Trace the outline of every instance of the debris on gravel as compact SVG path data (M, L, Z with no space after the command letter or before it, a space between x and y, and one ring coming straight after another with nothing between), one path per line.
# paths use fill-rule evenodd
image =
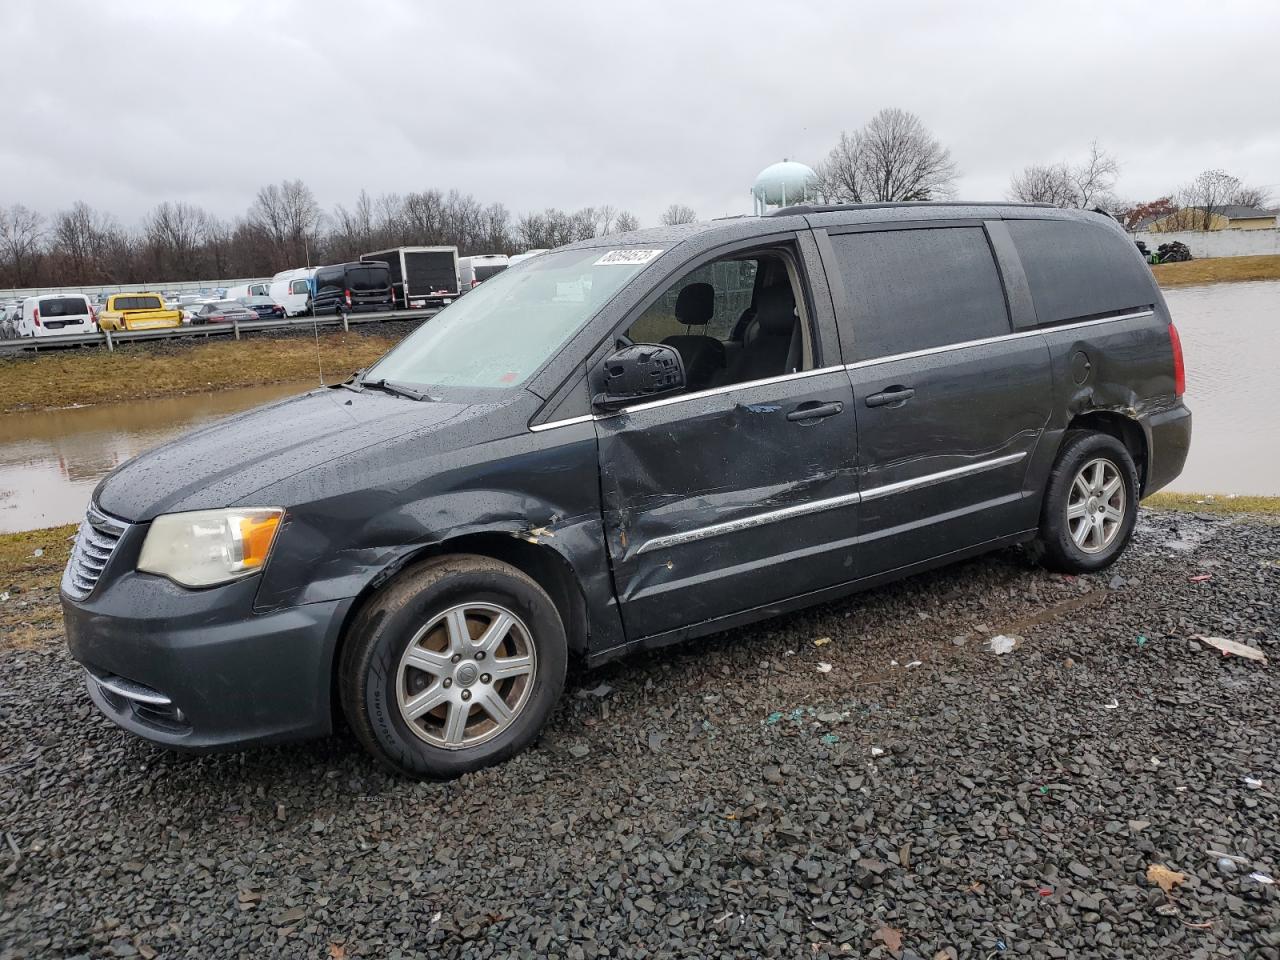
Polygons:
M121 732L91 709L77 669L57 640L0 645L0 957L618 957L1117 958L1280 958L1280 731L1276 708L1280 526L1263 519L1142 512L1134 545L1112 571L1074 578L1045 572L1013 549L780 619L578 673L539 745L505 764L442 785L386 776L347 738L201 757L167 752ZM1196 637L1224 637L1269 655L1269 662L1223 655ZM1017 648L992 657L985 638L1019 636ZM1189 582L1207 564L1213 579Z

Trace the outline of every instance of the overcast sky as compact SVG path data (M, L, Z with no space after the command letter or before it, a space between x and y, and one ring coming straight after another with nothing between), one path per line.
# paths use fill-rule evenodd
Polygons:
M967 3L632 2L479 2L223 0L84 3L62 0L2 0L0 20L5 53L0 96L0 205L20 202L49 213L80 198L133 224L159 200L184 200L230 218L244 212L259 185L287 178L303 178L327 210L359 194L453 187L519 211L612 203L651 225L669 202L688 203L703 217L750 212L749 188L758 170L783 156L816 164L838 138L887 105L913 110L950 150L961 174L957 194L966 199L1003 199L1011 173L1027 164L1079 157L1094 137L1122 162L1119 195L1151 200L1209 167L1222 167L1249 183L1280 187L1280 3Z

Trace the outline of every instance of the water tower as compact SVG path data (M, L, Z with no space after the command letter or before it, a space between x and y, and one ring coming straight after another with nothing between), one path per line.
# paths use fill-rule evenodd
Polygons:
M755 215L762 215L771 207L782 207L816 200L817 175L811 168L801 163L785 159L768 167L760 173L751 189L753 197Z

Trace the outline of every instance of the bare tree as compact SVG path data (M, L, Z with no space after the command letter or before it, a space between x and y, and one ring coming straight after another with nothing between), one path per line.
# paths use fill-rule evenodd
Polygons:
M209 218L207 213L200 208L186 203L165 201L158 205L145 219L143 229L148 251L160 276L173 276L182 280L199 274L199 260Z
M1045 203L1065 208L1078 206L1074 183L1066 164L1057 164L1048 166L1036 165L1027 167L1012 178L1008 194L1010 200L1025 203Z
M662 214L660 218L661 224L669 226L696 222L697 214L691 207L673 202Z
M15 204L6 209L0 209L0 253L3 257L14 286L24 287L34 283L41 252L41 244L45 234L44 219L39 213L19 204Z
M1032 165L1012 177L1008 194L1009 199L1027 203L1047 203L1057 207L1088 209L1096 208L1113 209L1120 204L1113 191L1120 165L1115 157L1104 150L1094 140L1086 160L1074 165L1064 162L1048 165Z
M368 252L373 246L374 223L373 216L373 203L367 192L362 189L356 202L350 211L340 203L335 208L331 218L333 230L329 238L329 244L339 255L341 259L352 259L362 252Z
M633 214L628 211L621 211L617 216L614 223L615 231L613 232L621 233L633 231L639 228L639 221Z
M927 129L915 114L896 108L888 108L877 113L862 131L861 155L865 181L872 201L905 201L938 199L950 195L957 173L949 152Z
M318 233L325 217L311 190L299 179L266 186L260 189L249 212L248 223L262 233L273 249L272 266L278 269L303 263L310 264L312 249L318 246Z
M1181 188L1175 196L1180 210L1175 216L1166 221L1166 229L1210 230L1215 220L1226 206L1236 203L1243 187L1238 178L1220 169L1203 171L1190 183Z
M861 163L859 131L852 136L842 131L838 142L824 161L818 164L816 188L821 199L829 203L855 203L864 202L865 188Z
M878 112L865 126L851 134L842 131L839 141L819 167L817 185L818 194L827 202L886 202L936 200L952 195L957 172L949 150L938 141L915 114L896 108L887 108Z
M1084 210L1098 207L1109 209L1117 205L1113 190L1119 171L1119 164L1114 156L1100 149L1096 140L1090 143L1090 152L1085 161L1073 168L1069 168L1076 195L1077 205Z
M1232 200L1236 204L1262 209L1267 209L1272 201L1272 194L1269 188L1257 186L1252 186L1241 184Z
M118 269L119 263L108 265L119 248L121 229L111 216L97 211L82 201L77 201L70 209L59 212L54 218L49 253L55 263L59 278L68 283L92 283L113 280L113 268Z
M202 227L202 242L209 272L216 278L230 277L235 275L234 267L233 230L230 224L212 215L206 215Z

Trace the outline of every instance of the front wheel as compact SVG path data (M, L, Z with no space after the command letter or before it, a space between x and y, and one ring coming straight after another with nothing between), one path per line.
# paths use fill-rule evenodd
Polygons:
M396 772L416 778L447 779L503 761L531 744L547 721L563 689L567 662L567 643L563 623L553 602L537 583L517 569L491 558L463 555L433 559L404 572L370 602L358 616L345 640L338 681L344 714L362 745L381 763Z
M1136 467L1126 445L1109 434L1087 431L1069 431L1066 436L1057 461L1050 474L1041 516L1040 537L1044 547L1044 563L1052 569L1069 573L1088 573L1106 568L1120 556L1131 538L1137 515L1139 482Z

